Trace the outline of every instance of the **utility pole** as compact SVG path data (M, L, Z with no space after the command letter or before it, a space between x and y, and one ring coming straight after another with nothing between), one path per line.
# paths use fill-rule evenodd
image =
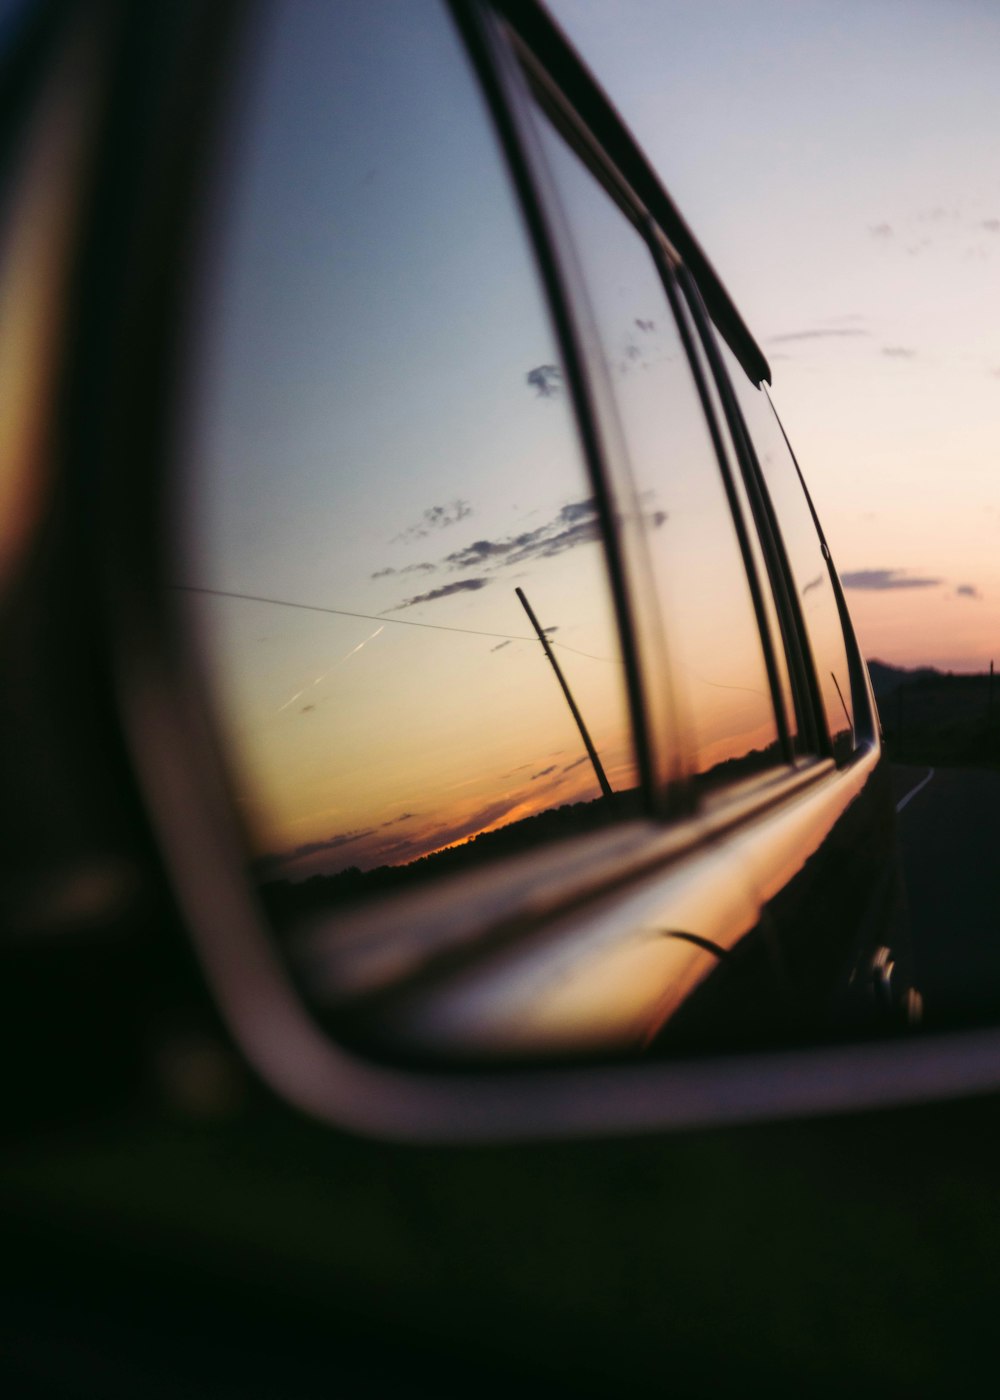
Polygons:
M515 591L538 637L557 678L579 731L594 770L599 786L604 797L612 797L612 791L597 753L583 719L575 703L570 690L552 650L551 646L532 609L521 587L516 587Z

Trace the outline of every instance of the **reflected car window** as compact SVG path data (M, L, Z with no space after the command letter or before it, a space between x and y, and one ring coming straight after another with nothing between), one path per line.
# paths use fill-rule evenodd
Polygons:
M684 718L683 732L673 737L683 749L685 767L701 787L740 779L782 760L773 701L744 564L714 448L676 322L650 251L632 223L555 129L543 118L544 145L573 233L623 429Z
M823 707L836 761L842 765L850 759L855 749L855 725L848 658L840 614L831 580L830 567L825 557L799 473L766 391L753 386L730 350L719 341L733 383L781 534L812 654Z
M711 407L728 453L734 495L741 513L746 537L756 575L761 583L761 599L774 658L778 689L780 693L792 754L803 755L813 752L802 728L779 616L769 579L769 572L739 461L739 453L734 443L717 382L686 301L682 299L679 303L682 314L687 316L691 331L691 340L698 358Z
M536 268L487 113L444 7L368 1L334 6L283 4L267 12L248 73L211 244L183 474L181 592L197 634L262 880L310 885L314 899L349 898L593 826L631 808L638 784L622 662L594 501Z

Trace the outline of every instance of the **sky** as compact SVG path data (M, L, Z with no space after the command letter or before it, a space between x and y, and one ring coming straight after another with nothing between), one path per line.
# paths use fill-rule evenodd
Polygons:
M623 115L724 281L772 365L773 397L817 505L866 656L901 665L979 671L1000 657L1000 157L1000 8L983 0L906 0L665 3L661 0L551 0L550 8Z

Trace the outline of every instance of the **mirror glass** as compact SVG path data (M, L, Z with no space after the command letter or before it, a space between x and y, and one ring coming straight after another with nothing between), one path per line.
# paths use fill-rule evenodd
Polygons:
M170 596L202 675L263 911L302 994L338 1037L378 1057L452 1065L694 1053L897 1033L917 1024L923 1007L901 871L921 862L919 842L899 860L896 823L932 779L921 692L908 677L873 668L896 769L871 741L878 722L847 618L797 472L769 403L727 349L721 374L684 339L698 329L611 175L523 92L572 298L581 356L571 375L503 146L448 6L362 0L330 7L288 2L256 10L214 162L186 378ZM739 458L732 389L757 456ZM596 444L580 425L584 396L595 406ZM618 463L607 486L597 477L601 455Z

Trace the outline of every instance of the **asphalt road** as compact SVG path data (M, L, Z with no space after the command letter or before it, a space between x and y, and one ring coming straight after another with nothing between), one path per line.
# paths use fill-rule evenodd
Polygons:
M915 977L924 998L926 1022L932 1024L1000 1018L1000 770L893 767L898 827L912 928Z

